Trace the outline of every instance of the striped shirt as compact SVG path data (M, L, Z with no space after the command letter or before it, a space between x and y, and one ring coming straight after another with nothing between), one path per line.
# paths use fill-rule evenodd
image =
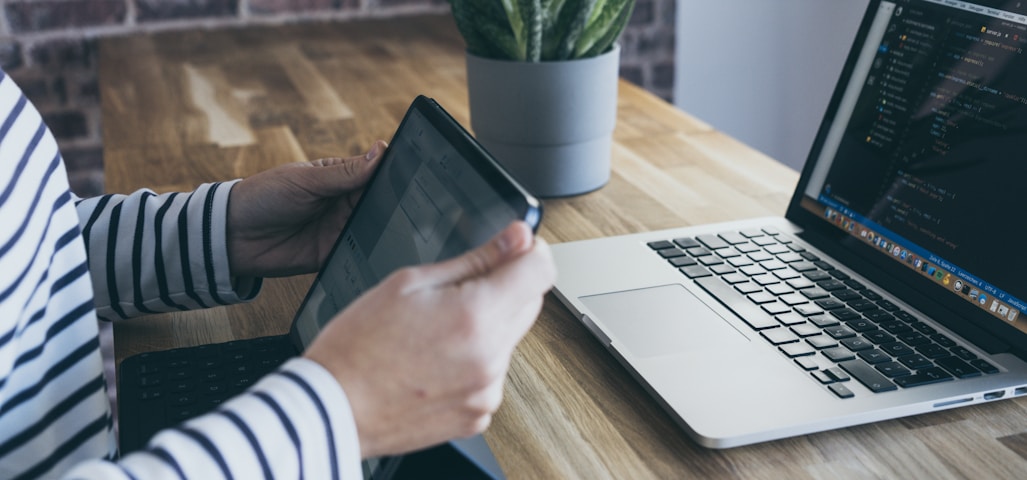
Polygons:
M332 376L317 363L295 358L219 409L156 435L146 449L118 458L98 336L98 323L145 314L228 304L249 300L259 291L260 280L230 277L227 261L225 227L228 197L234 182L207 184L190 193L157 194L148 190L81 200L70 192L64 165L56 143L39 115L12 80L0 70L0 478L152 478L361 478L355 423L346 396Z

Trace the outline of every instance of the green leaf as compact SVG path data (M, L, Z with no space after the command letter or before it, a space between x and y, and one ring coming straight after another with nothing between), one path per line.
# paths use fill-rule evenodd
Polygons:
M567 0L544 0L542 3L542 7L544 14L544 29L547 30L551 29L556 23L562 8L566 1Z
M449 0L453 17L458 28L467 45L467 50L476 55L483 56L491 56L492 44L489 39L482 36L477 29L474 18L471 14L473 7L467 4L472 4L473 0Z
M487 56L494 58L498 58L516 60L524 60L524 54L523 45L518 43L512 32L504 26L502 27L493 23L480 23L477 28L481 33L483 37L488 38L491 44L493 52L499 52Z
M543 28L544 16L540 0L518 0L524 26L525 50L525 60L532 62L538 62L541 58Z
M630 13L634 6L634 1L606 0L599 0L602 4L597 6L597 10L577 41L574 51L574 58L586 56L601 39L609 38L612 34L614 41L627 21L621 20L622 14L626 9Z
M622 9L619 15L611 27L607 29L606 34L601 38L586 52L581 57L592 57L597 56L608 51L617 40L630 20L633 10L635 0L629 0L629 4L626 8Z
M556 48L553 60L564 60L570 58L574 52L578 39L584 30L588 20L591 16L592 9L595 5L597 0L568 0L554 29L562 31L562 37L559 44Z
M516 59L520 53L518 46L508 22L506 13L501 4L498 0L483 1L479 0L450 0L452 13L458 28L468 46L468 51L476 55L489 58Z
M517 54L512 58L518 60L525 60L526 56L526 37L525 26L520 11L518 0L501 0L504 9L506 13L507 19L514 36L517 47Z
M506 12L501 1L499 0L472 0L470 3L474 5L474 9L486 20L499 24L507 24L508 20Z
M468 46L468 51L481 56L532 61L562 60L596 55L609 49L629 22L636 0L448 0L458 27Z
M594 24L597 18L604 9L606 8L607 0L597 0L596 4L592 7L592 13L586 24L590 25Z
M555 57L555 53L562 40L562 32L556 28L563 10L562 10L567 0L543 0L544 20L542 38L542 47L541 60L550 60Z

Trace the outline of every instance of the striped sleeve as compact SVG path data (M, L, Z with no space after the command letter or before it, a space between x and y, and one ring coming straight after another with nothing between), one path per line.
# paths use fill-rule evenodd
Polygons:
M0 479L75 478L298 478L302 477L361 478L356 428L346 396L334 378L316 363L302 359L293 360L220 409L156 436L149 448L115 462L117 454L111 412L106 392L93 290L101 313L109 318L235 302L255 295L259 280L231 278L227 264L224 217L231 183L204 185L194 193L159 195L146 191L81 200L70 193L63 163L55 142L40 117L12 80L0 70Z
M38 113L10 77L0 70L0 479L50 478L87 458L113 457L116 453L112 419L102 377L102 363L85 252L82 246L78 219L72 204L65 169L55 141Z
M226 216L229 193L235 182L204 184L194 192L157 195L149 190L140 190L128 195L108 195L76 201L83 237L86 243L98 314L101 319L111 320L153 313L209 307L237 303L251 299L258 293L261 283L260 279L231 277L229 269L226 242Z
M276 372L266 377L247 392L214 411L157 434L146 448L126 456L117 463L101 460L83 463L66 475L67 479L218 478L301 478L362 479L359 446L356 428L346 396L332 376L318 364L299 357L288 362Z

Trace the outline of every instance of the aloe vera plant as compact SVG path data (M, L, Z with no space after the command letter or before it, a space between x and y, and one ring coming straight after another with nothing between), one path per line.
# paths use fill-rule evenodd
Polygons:
M449 0L454 18L471 54L483 57L534 62L566 60L596 56L609 50L619 37L629 20L636 0Z

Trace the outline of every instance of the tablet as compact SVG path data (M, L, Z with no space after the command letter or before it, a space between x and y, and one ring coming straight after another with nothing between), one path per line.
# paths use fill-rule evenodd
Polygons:
M541 203L514 180L477 141L432 99L420 95L412 103L333 249L297 313L291 332L295 344L304 348L315 338L321 327L360 295L399 268L450 259L483 244L515 220L523 220L536 231L542 216Z

